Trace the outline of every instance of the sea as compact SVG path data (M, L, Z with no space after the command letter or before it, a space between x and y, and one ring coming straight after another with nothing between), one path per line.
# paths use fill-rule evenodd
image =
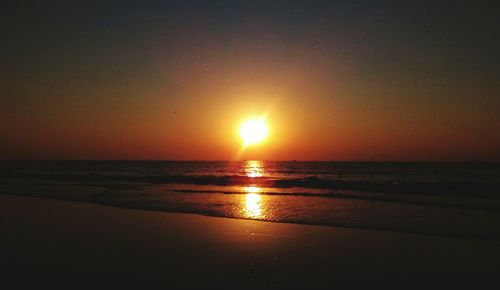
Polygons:
M6 194L84 202L124 208L197 214L219 217L352 228L460 238L500 240L500 163L420 162L321 162L244 160L246 161L0 161L0 194Z

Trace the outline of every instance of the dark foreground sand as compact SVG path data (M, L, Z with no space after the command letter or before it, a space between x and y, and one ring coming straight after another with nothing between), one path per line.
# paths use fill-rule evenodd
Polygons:
M220 289L291 288L317 289L323 286L340 286L339 289L368 287L429 288L460 286L485 287L489 282L498 285L497 277L500 273L500 242L422 236L367 230L359 230L331 227L285 224L207 217L197 215L168 213L123 209L90 204L0 195L0 211L1 289L45 288L58 289L134 288L138 289L153 288L174 289L195 287Z

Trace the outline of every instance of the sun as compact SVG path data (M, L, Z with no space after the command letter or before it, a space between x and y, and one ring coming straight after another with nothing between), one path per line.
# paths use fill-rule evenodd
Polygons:
M240 135L245 145L252 145L260 143L267 137L268 133L268 128L263 117L258 119L251 119L244 122L240 128Z

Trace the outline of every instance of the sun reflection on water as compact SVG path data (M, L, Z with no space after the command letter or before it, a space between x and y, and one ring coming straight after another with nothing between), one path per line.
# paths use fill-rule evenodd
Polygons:
M247 186L243 188L243 191L250 194L256 194L262 192L262 188L255 186Z
M243 187L243 191L247 193L245 197L243 212L244 216L248 218L264 218L263 211L262 198L260 194L259 194L262 190L262 188L255 186L246 186L248 187Z
M250 218L259 218L263 217L262 210L261 200L261 196L259 194L255 193L248 193L247 195L246 193L245 203L245 207L244 211L245 217Z
M263 192L263 188L254 183L247 186L242 187L242 191L245 193L241 211L243 216L246 218L261 219L265 218L265 205L263 197L261 193ZM266 176L267 174L264 167L264 163L262 161L254 160L244 162L242 169L245 175L250 178L257 178ZM254 181L258 182L257 180Z
M243 166L244 173L245 173L247 177L255 178L256 177L262 177L266 175L266 173L262 161L254 160L249 160L251 161L246 161Z

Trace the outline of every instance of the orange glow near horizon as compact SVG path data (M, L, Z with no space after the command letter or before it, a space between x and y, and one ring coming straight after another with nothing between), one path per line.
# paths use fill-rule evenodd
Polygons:
M174 4L172 9L149 11L154 5L113 15L113 21L95 21L104 14L81 18L89 28L88 39L78 38L83 27L71 17L62 17L68 29L52 29L52 21L42 21L41 37L31 37L33 32L22 25L10 25L6 43L17 43L19 36L27 41L20 56L16 44L6 48L12 55L6 65L1 64L8 79L0 88L0 160L34 159L39 160L179 160L374 161L500 161L500 88L496 63L488 60L496 54L481 52L497 51L497 42L487 37L492 27L487 16L476 32L485 33L481 45L475 45L473 26L465 24L462 17L449 20L456 25L438 25L436 31L452 29L442 37L423 37L417 21L403 21L403 26L410 25L404 34L386 22L372 20L383 16L370 5L362 10L362 5L338 10L338 5L285 4L286 9L268 9L264 4L265 13L248 16L259 9L226 2L233 8L215 9L200 5L199 12L186 14L187 6ZM459 43L458 28L466 28L460 45L441 45L445 43ZM423 49L408 49L408 45L421 40ZM442 19L437 15L429 24L439 24ZM38 19L26 18L30 25L37 25ZM52 39L49 50L45 39ZM99 29L102 24L110 25L104 30Z

